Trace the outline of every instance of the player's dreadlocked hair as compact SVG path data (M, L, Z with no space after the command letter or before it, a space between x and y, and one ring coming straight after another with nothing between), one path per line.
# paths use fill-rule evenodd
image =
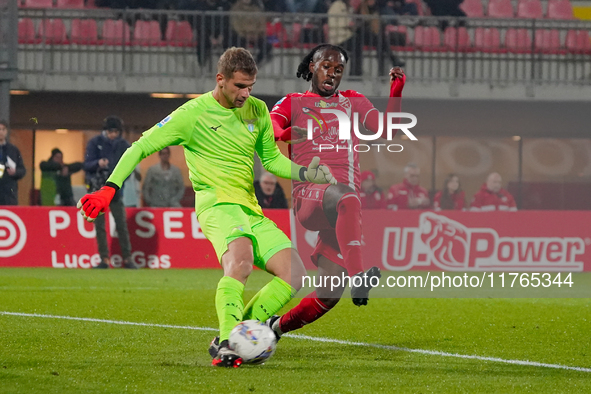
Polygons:
M306 81L310 81L312 77L312 74L309 70L309 66L310 62L312 62L314 57L317 52L327 49L331 49L340 52L344 57L346 62L348 62L348 55L345 49L337 45L327 44L320 44L312 49L303 59L298 67L297 72L297 77L302 78Z

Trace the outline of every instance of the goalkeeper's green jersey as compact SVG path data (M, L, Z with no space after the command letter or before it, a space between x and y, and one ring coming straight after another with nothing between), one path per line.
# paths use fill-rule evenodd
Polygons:
M258 153L264 168L268 171L280 177L298 179L301 166L293 163L281 153L275 142L271 121L266 104L262 101L251 96L245 102L242 108L227 109L217 102L210 91L203 95L184 104L149 130L125 152L108 180L121 187L124 181L142 159L170 145L183 145L191 182L196 194L196 215L218 203L233 203L240 204L262 214L254 192L254 151Z

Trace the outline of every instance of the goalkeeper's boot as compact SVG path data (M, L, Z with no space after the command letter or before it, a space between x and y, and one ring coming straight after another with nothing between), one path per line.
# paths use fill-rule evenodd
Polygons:
M216 336L212 341L210 344L209 350L208 351L212 358L216 358L220 348L219 340L219 336Z
M357 306L367 305L369 297L369 291L374 287L370 284L372 283L372 278L378 278L378 283L381 276L381 272L379 268L374 266L365 272L361 272L351 277L351 292L352 302ZM357 277L361 278L361 286L354 286L354 282L359 282L359 280L353 280Z
M228 346L227 341L223 341L220 345L219 351L216 356L212 361L212 365L221 367L234 368L239 368L242 364L242 359L235 351L231 350Z
M280 316L276 315L273 316L266 320L265 324L274 332L276 338L276 342L280 340L283 333L280 328L279 324L280 318Z
M94 269L108 269L110 268L109 263L109 259L107 258L103 259L102 259L100 263L96 266L92 267Z

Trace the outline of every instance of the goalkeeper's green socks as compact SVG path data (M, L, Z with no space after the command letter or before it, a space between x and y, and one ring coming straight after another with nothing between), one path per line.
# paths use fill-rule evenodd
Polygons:
M270 317L274 315L295 296L297 291L289 284L278 277L275 277L252 298L244 310L244 320L248 320L255 319L264 322Z
M243 320L244 305L243 296L245 286L238 280L228 276L224 276L219 281L216 293L216 308L219 321L220 334L219 343L229 339L230 333L235 326Z

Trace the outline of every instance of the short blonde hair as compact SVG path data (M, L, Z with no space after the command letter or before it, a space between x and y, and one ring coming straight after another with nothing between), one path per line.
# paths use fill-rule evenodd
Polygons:
M251 53L244 48L236 47L230 47L221 56L217 65L217 72L226 78L229 79L233 77L234 72L241 71L251 76L256 75L258 70L254 59Z

